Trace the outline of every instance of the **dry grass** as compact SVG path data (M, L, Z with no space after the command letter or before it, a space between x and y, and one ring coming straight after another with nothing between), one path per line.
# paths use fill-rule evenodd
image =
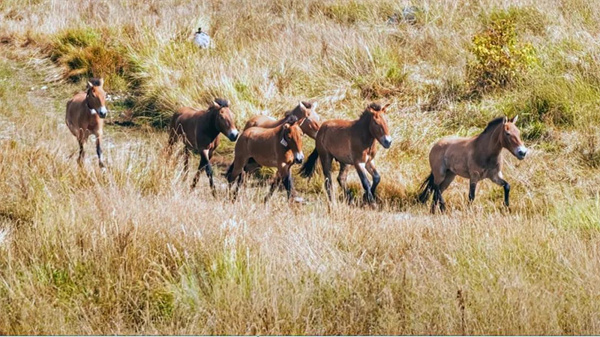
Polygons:
M598 87L599 51L595 38L600 30L596 6L583 1L517 1L510 8L502 1L487 0L482 2L424 1L416 25L387 26L384 19L406 4L390 1L198 1L138 1L3 1L0 7L0 178L0 333L19 334L598 334L600 330L600 231ZM181 177L181 163L166 160L161 152L167 140L164 132L144 126L147 119L156 125L180 104L203 105L216 94L231 100L240 125L248 116L267 109L277 115L301 99L316 99L325 118L354 117L369 100L394 101L397 112L389 116L394 145L378 154L378 164L383 177L378 210L339 204L329 210L319 180L296 180L300 192L310 201L306 206L289 205L280 191L266 205L261 202L267 187L248 184L235 204L229 201L222 177L218 178L218 198L211 197L205 178L194 192ZM522 163L506 155L504 174L513 187L510 212L501 207L502 191L488 182L480 185L474 205L467 207L467 183L460 179L445 193L450 211L445 215L429 215L427 207L413 203L415 191L428 172L426 156L432 141L446 134L472 135L480 131L488 120L501 113L522 113L524 134L533 153ZM106 45L108 58L127 65L113 79L111 90L133 92L128 102L112 102L112 118L131 108L137 116L137 128L106 127L105 153L109 170L99 171L91 144L83 170L69 156L78 147L63 122L65 101L83 85L59 79L74 74L67 61L74 55L85 61L98 55L64 43L64 36L93 31L93 46ZM538 64L510 88L473 99L466 97L465 73L472 36L481 30L489 17L502 10L516 12L518 37L534 47ZM189 43L190 34L200 24L215 37L215 48L202 52ZM83 64L85 71L115 71L104 59ZM224 141L218 160L231 161L231 143ZM358 191L358 180L354 172L349 179ZM314 142L306 141L306 153Z

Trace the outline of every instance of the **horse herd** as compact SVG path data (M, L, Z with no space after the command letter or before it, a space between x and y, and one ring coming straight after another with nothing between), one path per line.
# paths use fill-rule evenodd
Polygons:
M369 104L357 120L329 120L322 122L315 110L317 104L303 101L278 120L262 115L250 118L240 135L235 123L235 119L227 100L217 98L204 110L187 107L180 108L173 116L170 123L167 153L171 153L174 145L181 140L184 144L184 175L188 172L190 151L197 151L200 155L200 162L192 183L194 189L202 171L206 171L213 196L215 192L212 167L210 160L219 143L219 133L235 143L234 159L225 175L231 188L235 182L234 200L247 174L263 166L276 168L277 172L266 197L265 203L281 183L286 188L288 199L298 200L293 187L291 169L294 164L303 164L300 170L301 177L312 177L319 159L325 178L325 187L330 203L335 200L332 190L332 163L334 159L340 164L337 180L347 200L351 197L346 181L349 166L353 166L358 173L364 192L364 200L368 203L374 203L376 190L381 179L374 162L378 143L386 149L390 148L392 141L385 115L390 105ZM528 151L521 140L516 116L511 119L500 117L491 121L480 135L468 138L450 137L436 142L429 153L431 172L420 187L419 200L424 204L433 193L432 214L439 205L440 212L445 210L445 203L442 194L457 175L469 179L469 202L473 202L477 183L486 178L504 188L504 205L509 206L510 184L503 178L501 154L503 147L520 160L524 159ZM101 148L103 120L108 113L102 79L91 79L87 84L86 90L76 94L66 105L66 123L79 144L79 164L84 156L84 144L91 133L96 136L96 148L100 167L104 167ZM306 160L302 151L302 138L304 134L315 140L316 147ZM367 173L372 177L372 184L367 177Z

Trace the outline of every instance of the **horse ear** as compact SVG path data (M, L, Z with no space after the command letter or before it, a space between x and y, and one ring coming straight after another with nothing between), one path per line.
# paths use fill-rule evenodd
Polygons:
M102 87L104 83L104 79L102 78L100 78L99 81L99 86Z
M300 107L303 111L307 109L303 102L301 101L300 100L299 105Z
M509 121L514 124L515 123L516 123L518 119L518 115L515 116Z
M507 118L505 115L503 118L503 124L506 124L507 120Z
M213 101L213 105L218 109L222 108L221 107L216 101Z
M390 103L387 104L383 107L381 111L384 112L386 112L387 108L392 104Z
M93 85L89 80L87 83L87 89L89 89L93 87Z

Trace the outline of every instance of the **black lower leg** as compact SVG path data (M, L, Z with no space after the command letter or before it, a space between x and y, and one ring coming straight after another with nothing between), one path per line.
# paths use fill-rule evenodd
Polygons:
M504 180L502 181L502 185L504 189L504 202L507 207L509 207L509 200L510 188L510 184Z
M191 188L195 188L196 185L199 179L200 174L204 168L208 166L208 160L206 157L202 156L200 162L199 167L198 165L198 170L195 175L192 184Z
M476 183L470 183L469 190L469 202L472 202L474 200L475 196L476 187Z
M292 179L291 175L289 175L283 178L283 184L287 192L287 196L289 200L290 197L292 197L292 192L293 186Z
M377 171L374 171L372 177L373 175L373 183L371 187L371 193L375 196L376 189L380 182L381 178Z
M371 187L367 177L366 176L363 172L359 170L358 172L361 183L365 192L364 197L365 200L370 203L374 201L373 195L371 191Z

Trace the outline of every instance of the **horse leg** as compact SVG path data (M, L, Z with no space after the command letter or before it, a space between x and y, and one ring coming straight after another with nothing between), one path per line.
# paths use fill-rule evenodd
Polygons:
M189 163L190 151L187 146L184 146L183 155L184 159L183 168L183 180L185 181L187 177L189 169Z
M96 150L99 161L99 164L100 168L104 168L104 165L102 159L102 154L101 143L102 133L98 133L96 136Z
M283 184L287 192L287 196L288 200L296 195L293 186L293 181L291 171L291 166L287 166L281 174L283 178L282 179Z
M214 173L212 166L210 162L210 158L212 158L212 155L214 151L214 149L212 149L207 151L208 150L203 151L204 154L206 151L207 156L207 158L206 173L209 180L209 183L213 196L217 197L216 196L216 190L214 185L214 181L213 177Z
M448 171L445 176L445 178L439 186L439 196L438 200L440 204L440 208L442 212L445 211L446 207L445 202L442 196L442 194L448 187L452 182L456 176L456 174L452 172Z
M440 211L443 212L445 211L445 203L442 197L442 192L440 187L446 180L447 174L451 172L445 170L441 170L437 176L434 171L434 179L432 188L434 192L433 195L433 200L431 208L431 213L434 214L438 203L440 204ZM453 176L447 184L448 186L454 178ZM448 187L446 185L444 189Z
M267 195L266 195L264 199L264 203L268 203L267 202L281 182L282 179L281 178L279 172L278 172L275 177Z
M243 169L248 159L240 156L236 156L228 171L226 175L229 185L230 190L232 186L237 177L237 183L236 188L233 195L233 200L236 201L239 190L244 180L244 174Z
M238 192L240 188L244 181L245 175L244 171L243 173L242 171L238 176L237 181L236 188L234 192L233 198L234 202L237 198Z
M470 205L473 201L475 197L476 188L478 181L478 180L471 178L469 184L469 195L468 197L469 203Z
M331 173L332 163L333 157L328 153L322 153L324 154L319 153L319 157L321 162L322 167L325 178L325 186L328 196L330 202L333 202L332 187L332 180Z
M200 154L201 155L201 159L196 173L192 182L191 188L194 189L199 179L200 173L206 168L207 168L207 172L210 165L208 157L208 150L202 150ZM214 191L214 183L213 185L212 179L210 179L211 190L212 188ZM210 178L212 178L212 169L211 172L206 174L210 176Z
M79 156L77 161L80 166L83 164L83 160L85 156L84 147L85 142L87 139L86 131L80 128L79 130L79 134L77 138L79 146Z
M510 185L507 181L504 180L501 172L498 172L496 175L491 178L492 181L498 185L502 186L504 189L504 203L506 207L509 207L509 203Z
M365 173L365 163L356 163L355 166L356 169L362 184L363 189L365 190L364 199L369 203L373 203L374 201L373 195L371 191L371 185Z
M77 161L80 166L82 165L82 162L85 155L84 150L84 144L82 140L78 140L79 148L79 155Z
M373 180L373 182L371 188L371 192L374 197L375 195L376 189L380 182L381 178L375 166L373 161L371 160L366 164L366 168Z
M343 163L340 162L340 168L337 180L340 186L341 187L347 202L351 202L351 195L347 187L347 178L348 170L349 166L347 164Z

